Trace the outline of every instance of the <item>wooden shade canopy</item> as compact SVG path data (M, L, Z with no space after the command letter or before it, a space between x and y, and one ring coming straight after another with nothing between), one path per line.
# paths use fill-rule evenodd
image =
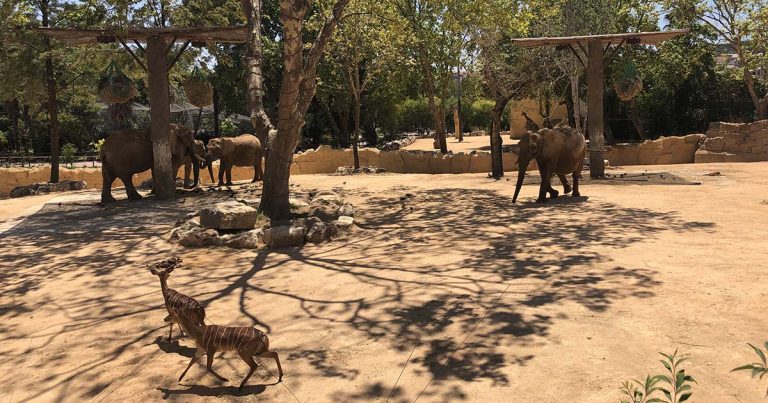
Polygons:
M170 109L168 71L173 66L190 44L198 46L213 42L228 43L245 43L249 37L247 27L237 27L176 27L158 28L140 27L120 29L108 28L67 28L35 27L34 30L53 39L72 45L119 42L148 74L148 93L150 104L150 128L153 152L153 186L157 199L170 199L175 192L175 178L176 174L173 170L170 143ZM126 42L130 42L144 52L146 62L142 61ZM180 49L169 58L173 45L180 40L185 42Z
M529 48L534 47L554 46L584 44L589 42L596 41L604 45L639 44L646 45L656 45L673 38L691 31L688 29L654 32L624 33L581 36L529 38L513 39L512 42L520 46Z
M244 43L248 37L247 27L212 27L190 28L145 28L141 27L120 29L100 28L67 28L45 27L34 27L33 29L45 35L57 40L74 45L94 43L109 43L119 39L126 41L135 41L146 42L148 38L162 36L179 40L208 43Z
M589 159L590 177L595 178L601 178L605 176L604 153L605 149L604 128L604 112L603 99L605 82L604 77L604 67L611 62L618 53L619 48L624 45L657 45L665 41L690 32L689 29L655 32L624 33L580 36L511 39L516 45L527 48L540 47L555 47L559 49L570 49L576 58L585 68L587 77L588 97L588 107L587 126L589 133ZM586 59L582 59L582 53Z

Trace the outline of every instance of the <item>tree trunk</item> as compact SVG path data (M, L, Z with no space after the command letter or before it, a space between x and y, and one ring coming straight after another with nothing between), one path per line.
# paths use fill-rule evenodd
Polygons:
M587 69L588 91L589 147L590 177L595 178L602 178L605 176L604 151L605 144L604 133L604 122L603 99L604 88L603 53L602 43L596 39L588 43L588 64Z
M342 137L341 131L331 110L326 101L320 96L319 101L325 113L332 131L333 136L336 140L336 146L340 146L341 142L341 135Z
M219 107L219 93L216 87L214 85L213 92L213 115L214 137L220 137L220 127L219 116L220 112ZM267 143L262 143L263 148Z
M19 151L19 116L18 100L14 98L14 99L10 101L6 101L4 106L5 112L8 117L10 121L10 131L9 146L11 151Z
M630 109L631 119L634 127L640 139L644 140L647 139L642 124L639 113L639 107L636 98L632 98L629 102L630 102Z
M49 117L49 125L50 145L51 159L50 182L56 184L59 180L59 124L58 115L57 86L52 56L49 53L45 58L45 67L47 98L47 110ZM40 2L41 18L43 27L49 27L49 0L43 0ZM45 49L50 52L51 48L50 38L45 35L44 40Z
M266 144L269 131L275 129L264 109L263 102L263 98L264 92L263 85L262 62L263 58L261 28L261 0L242 0L242 4L247 20L249 33L248 46L245 59L247 88L247 103L251 122L257 136L263 144Z
M491 177L498 179L504 176L502 139L500 134L501 122L502 121L501 116L508 101L503 99L497 99L491 114L492 119L490 141L492 169Z
M353 150L354 168L359 170L360 166L358 146L360 136L361 128L360 122L361 118L361 106L360 97L357 93L355 97L354 114L354 136L352 146Z
M581 106L579 92L579 86L580 86L578 74L573 74L570 78L571 96L570 96L572 104L573 112L574 124L574 128L578 131L582 132L581 119Z
M166 50L170 41L165 37L150 37L147 42L146 52L148 73L150 109L150 126L153 149L153 188L157 199L168 199L174 196L175 190L175 173L172 169L172 158L170 144L170 120L169 85L167 71Z
M431 65L425 63L423 68L425 76L425 81L428 101L428 105L432 114L435 127L435 142L437 147L444 153L448 152L445 134L445 117L443 112L442 115L435 101L435 95L436 91L434 83L434 77L432 71Z
M290 169L294 152L298 143L301 129L304 124L304 117L315 94L317 84L316 77L318 64L326 44L332 35L344 9L351 0L337 0L332 9L332 17L326 20L306 57L302 51L303 45L302 38L303 20L309 8L309 3L287 0L280 0L280 19L283 26L283 75L278 106L278 117L277 130L269 133L268 142L269 153L266 164L260 210L274 221L291 218L291 207L289 201L289 189Z

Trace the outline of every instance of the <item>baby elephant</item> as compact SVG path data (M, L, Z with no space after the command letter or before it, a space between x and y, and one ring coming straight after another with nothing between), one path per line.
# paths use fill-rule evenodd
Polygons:
M260 180L262 176L262 162L263 151L261 143L256 136L249 134L244 134L236 137L228 137L214 138L209 141L207 147L206 162L212 182L214 181L212 162L218 159L221 160L219 169L218 180L218 185L221 186L225 185L232 186L232 170L233 166L238 166L242 167L253 166L255 170L253 182ZM225 172L227 177L227 182L224 184L224 176Z
M579 180L586 152L586 142L583 134L567 126L554 129L542 129L535 132L529 132L524 135L519 142L518 177L512 203L516 202L523 183L527 167L532 159L536 159L541 178L541 183L537 202L544 203L548 193L553 198L558 196L558 192L551 186L551 179L553 175L557 175L563 183L565 193L569 193L571 189L564 175L573 174L573 197L579 197Z

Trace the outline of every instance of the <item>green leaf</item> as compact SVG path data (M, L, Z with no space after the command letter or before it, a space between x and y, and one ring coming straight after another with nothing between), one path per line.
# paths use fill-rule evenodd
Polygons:
M672 369L670 365L667 361L662 360L660 361L671 373Z
M668 390L664 389L662 389L663 394L669 399L671 400L671 394Z
M664 401L658 398L654 398L647 400L646 403L664 403Z
M687 393L680 396L679 402L683 402L689 399L692 395L692 393Z
M766 341L765 340L764 345L766 349L767 352L768 350L768 341Z
M670 378L665 375L658 375L658 377L660 380L669 384L672 385L672 382Z
M768 364L766 361L766 356L761 349L760 349L749 343L748 344L749 346L753 348L756 353L760 358L763 364L764 365L768 365Z
M729 372L732 372L744 370L752 370L755 366L752 364L748 364L750 365L744 365L733 369Z

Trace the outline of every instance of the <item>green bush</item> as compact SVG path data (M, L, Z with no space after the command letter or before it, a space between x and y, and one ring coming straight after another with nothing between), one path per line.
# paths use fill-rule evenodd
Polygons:
M463 117L466 122L462 125L466 128L467 126L471 130L488 130L491 125L491 118L490 114L495 104L495 102L489 99L481 98L462 108Z
M220 124L220 129L223 136L229 137L238 136L239 132L237 125L233 120L229 118L225 118Z
M678 349L671 355L660 353L664 358L661 362L666 369L665 373L653 376L647 375L644 381L636 380L626 381L622 384L621 391L628 399L623 399L621 403L681 403L686 401L692 396L691 383L697 383L690 375L686 375L685 370L681 368L681 364L688 358L678 355Z
M434 126L428 104L427 99L423 97L419 98L409 98L398 104L396 108L397 122L399 127L399 131L413 131L424 132Z
M750 371L753 378L758 377L758 379L762 380L764 376L768 375L768 361L766 357L766 353L768 350L768 341L765 341L764 345L766 349L765 353L761 349L751 344L748 344L755 352L760 361L751 364L745 365L735 368L730 371ZM768 396L768 389L766 392L766 396Z
M76 146L70 143L66 143L68 144L63 145L61 149L61 160L66 164L72 165L75 160L75 156L78 150L77 150Z
M90 143L91 150L97 154L100 154L102 147L105 143L105 139L101 139Z

